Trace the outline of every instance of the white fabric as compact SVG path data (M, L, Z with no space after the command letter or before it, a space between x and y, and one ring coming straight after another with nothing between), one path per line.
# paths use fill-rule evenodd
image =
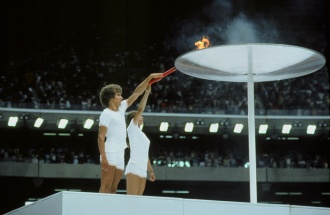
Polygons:
M129 162L127 166L125 171L125 175L130 174L136 175L140 177L141 178L145 178L147 177L147 173L146 169L140 167L131 162Z
M129 137L130 151L130 158L129 163L133 163L137 166L142 168L147 171L148 157L149 159L148 154L149 149L150 141L147 137L133 120L132 120L129 125L127 129L128 137Z
M106 157L108 161L109 165L117 167L115 168L117 169L124 170L125 165L124 156L125 151L123 150L124 151L112 152L106 152ZM100 162L102 162L102 158L100 155Z
M107 130L105 146L105 152L114 152L121 151L127 147L126 138L126 131L125 112L128 106L127 100L123 100L117 111L113 111L108 108L104 109L100 116L99 121L99 126L103 126L107 127Z

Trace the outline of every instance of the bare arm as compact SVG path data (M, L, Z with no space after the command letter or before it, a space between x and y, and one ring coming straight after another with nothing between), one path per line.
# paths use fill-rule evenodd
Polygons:
M138 124L139 119L141 118L142 114L144 111L149 95L151 91L151 85L148 85L146 88L144 95L140 102L139 107L134 117L134 119L133 119L135 124Z
M135 100L143 93L148 85L149 81L155 78L161 77L163 73L155 73L151 74L136 88L131 96L127 99L128 107L132 105Z
M103 126L99 126L98 139L98 145L101 157L101 160L102 170L107 171L109 167L109 165L108 161L106 157L105 150L105 138L107 131L107 127Z
M149 179L152 183L153 182L156 180L155 175L153 171L152 165L151 164L150 159L148 159L148 163L147 167L149 174Z

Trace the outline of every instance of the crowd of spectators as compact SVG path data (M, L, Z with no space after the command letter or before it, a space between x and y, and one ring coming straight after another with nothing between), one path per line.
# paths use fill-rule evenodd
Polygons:
M96 53L96 50L90 49L83 51L84 55L70 44L48 44L49 49L44 50L36 56L32 54L22 59L12 59L4 72L0 77L0 107L15 107L22 108L78 110L102 110L97 94L103 85L110 83L116 83L123 86L123 96L128 96L146 75L152 72L162 72L174 66L175 57L180 54L168 49L164 49L163 44L152 43L144 46L144 50L109 52ZM205 80L191 77L177 71L154 85L152 94L148 103L147 111L175 113L175 112L194 113L227 114L247 114L247 83L236 83ZM303 77L278 81L256 83L255 90L255 102L257 114L275 114L279 112L290 115L328 115L329 105L329 80L327 68L325 67L319 71Z
M226 151L224 152L218 149L210 149L201 151L189 149L185 149L175 150L163 149L160 151L154 151L150 153L150 157L151 161L154 166L181 167L181 168L194 167L235 168L249 167L249 162L248 155L234 151ZM23 149L16 147L0 147L0 161L5 162L47 163L76 164L99 164L99 154L90 154L83 150L75 150L64 148L51 148L47 149L43 148L38 149L34 148ZM299 152L299 150L291 150L287 151L279 151L268 153L257 153L257 168L329 168L329 158L327 155L306 153Z
M43 148L32 148L24 149L17 147L2 147L0 150L0 160L4 162L16 162L39 163L50 163L83 164L89 164L96 163L95 157L91 157L90 155L85 153L84 150L77 150L77 151L65 148L51 148L47 149Z
M179 150L175 151L169 150L163 150L151 156L155 165L173 167L215 167L219 168L224 167L240 167L249 168L249 162L248 155L237 151L223 151L217 149L205 150L201 152L196 150ZM327 155L319 155L321 154L312 155L309 153L305 154L297 152L300 150L292 150L288 151L279 151L268 153L267 152L261 153L257 153L257 167L260 168L328 168L329 158Z

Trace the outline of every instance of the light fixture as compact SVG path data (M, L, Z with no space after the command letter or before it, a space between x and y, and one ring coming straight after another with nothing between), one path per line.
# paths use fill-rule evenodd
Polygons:
M22 116L21 114L19 118L22 120L29 120L30 119L30 115L28 114L23 114Z
M244 126L243 124L236 124L234 128L234 133L241 133Z
M306 133L309 134L315 134L316 126L317 125L308 125Z
M18 117L10 117L8 121L8 126L13 127L15 127L18 121Z
M219 128L219 123L211 123L209 128L209 132L212 133L217 133Z
M302 125L303 124L298 121L297 120L294 124L293 122L293 127L301 127Z
M200 119L196 120L195 124L198 125L204 125L205 124L204 120Z
M185 126L184 131L187 132L192 132L194 127L194 123L190 122L186 123Z
M261 124L259 127L259 134L266 134L267 133L268 125L266 124Z
M66 119L61 119L58 124L58 128L63 129L65 128L68 123L68 120Z
M161 122L159 129L161 132L167 132L168 131L169 123L167 122Z
M40 128L44 121L44 119L39 117L40 118L37 118L34 124L34 127L39 128Z
M66 137L67 136L71 136L71 134L69 133L58 133L58 136Z
M226 127L226 126L230 126L231 124L231 120L230 119L226 119L226 120L220 122L220 125Z
M322 121L318 123L318 126L321 127L327 127L327 123L324 121Z
M282 128L282 133L285 134L289 134L292 127L292 125L288 124L284 124Z
M83 127L86 129L90 129L93 125L94 124L94 120L91 119L87 119L85 122Z
M58 134L56 133L51 133L47 132L42 134L45 136L56 136Z

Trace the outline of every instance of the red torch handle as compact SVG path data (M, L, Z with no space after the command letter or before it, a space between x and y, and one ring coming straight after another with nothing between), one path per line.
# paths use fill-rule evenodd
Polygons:
M176 67L174 67L170 69L163 73L161 77L153 79L150 81L149 80L149 84L152 84L160 80L164 77L172 73L177 70Z

